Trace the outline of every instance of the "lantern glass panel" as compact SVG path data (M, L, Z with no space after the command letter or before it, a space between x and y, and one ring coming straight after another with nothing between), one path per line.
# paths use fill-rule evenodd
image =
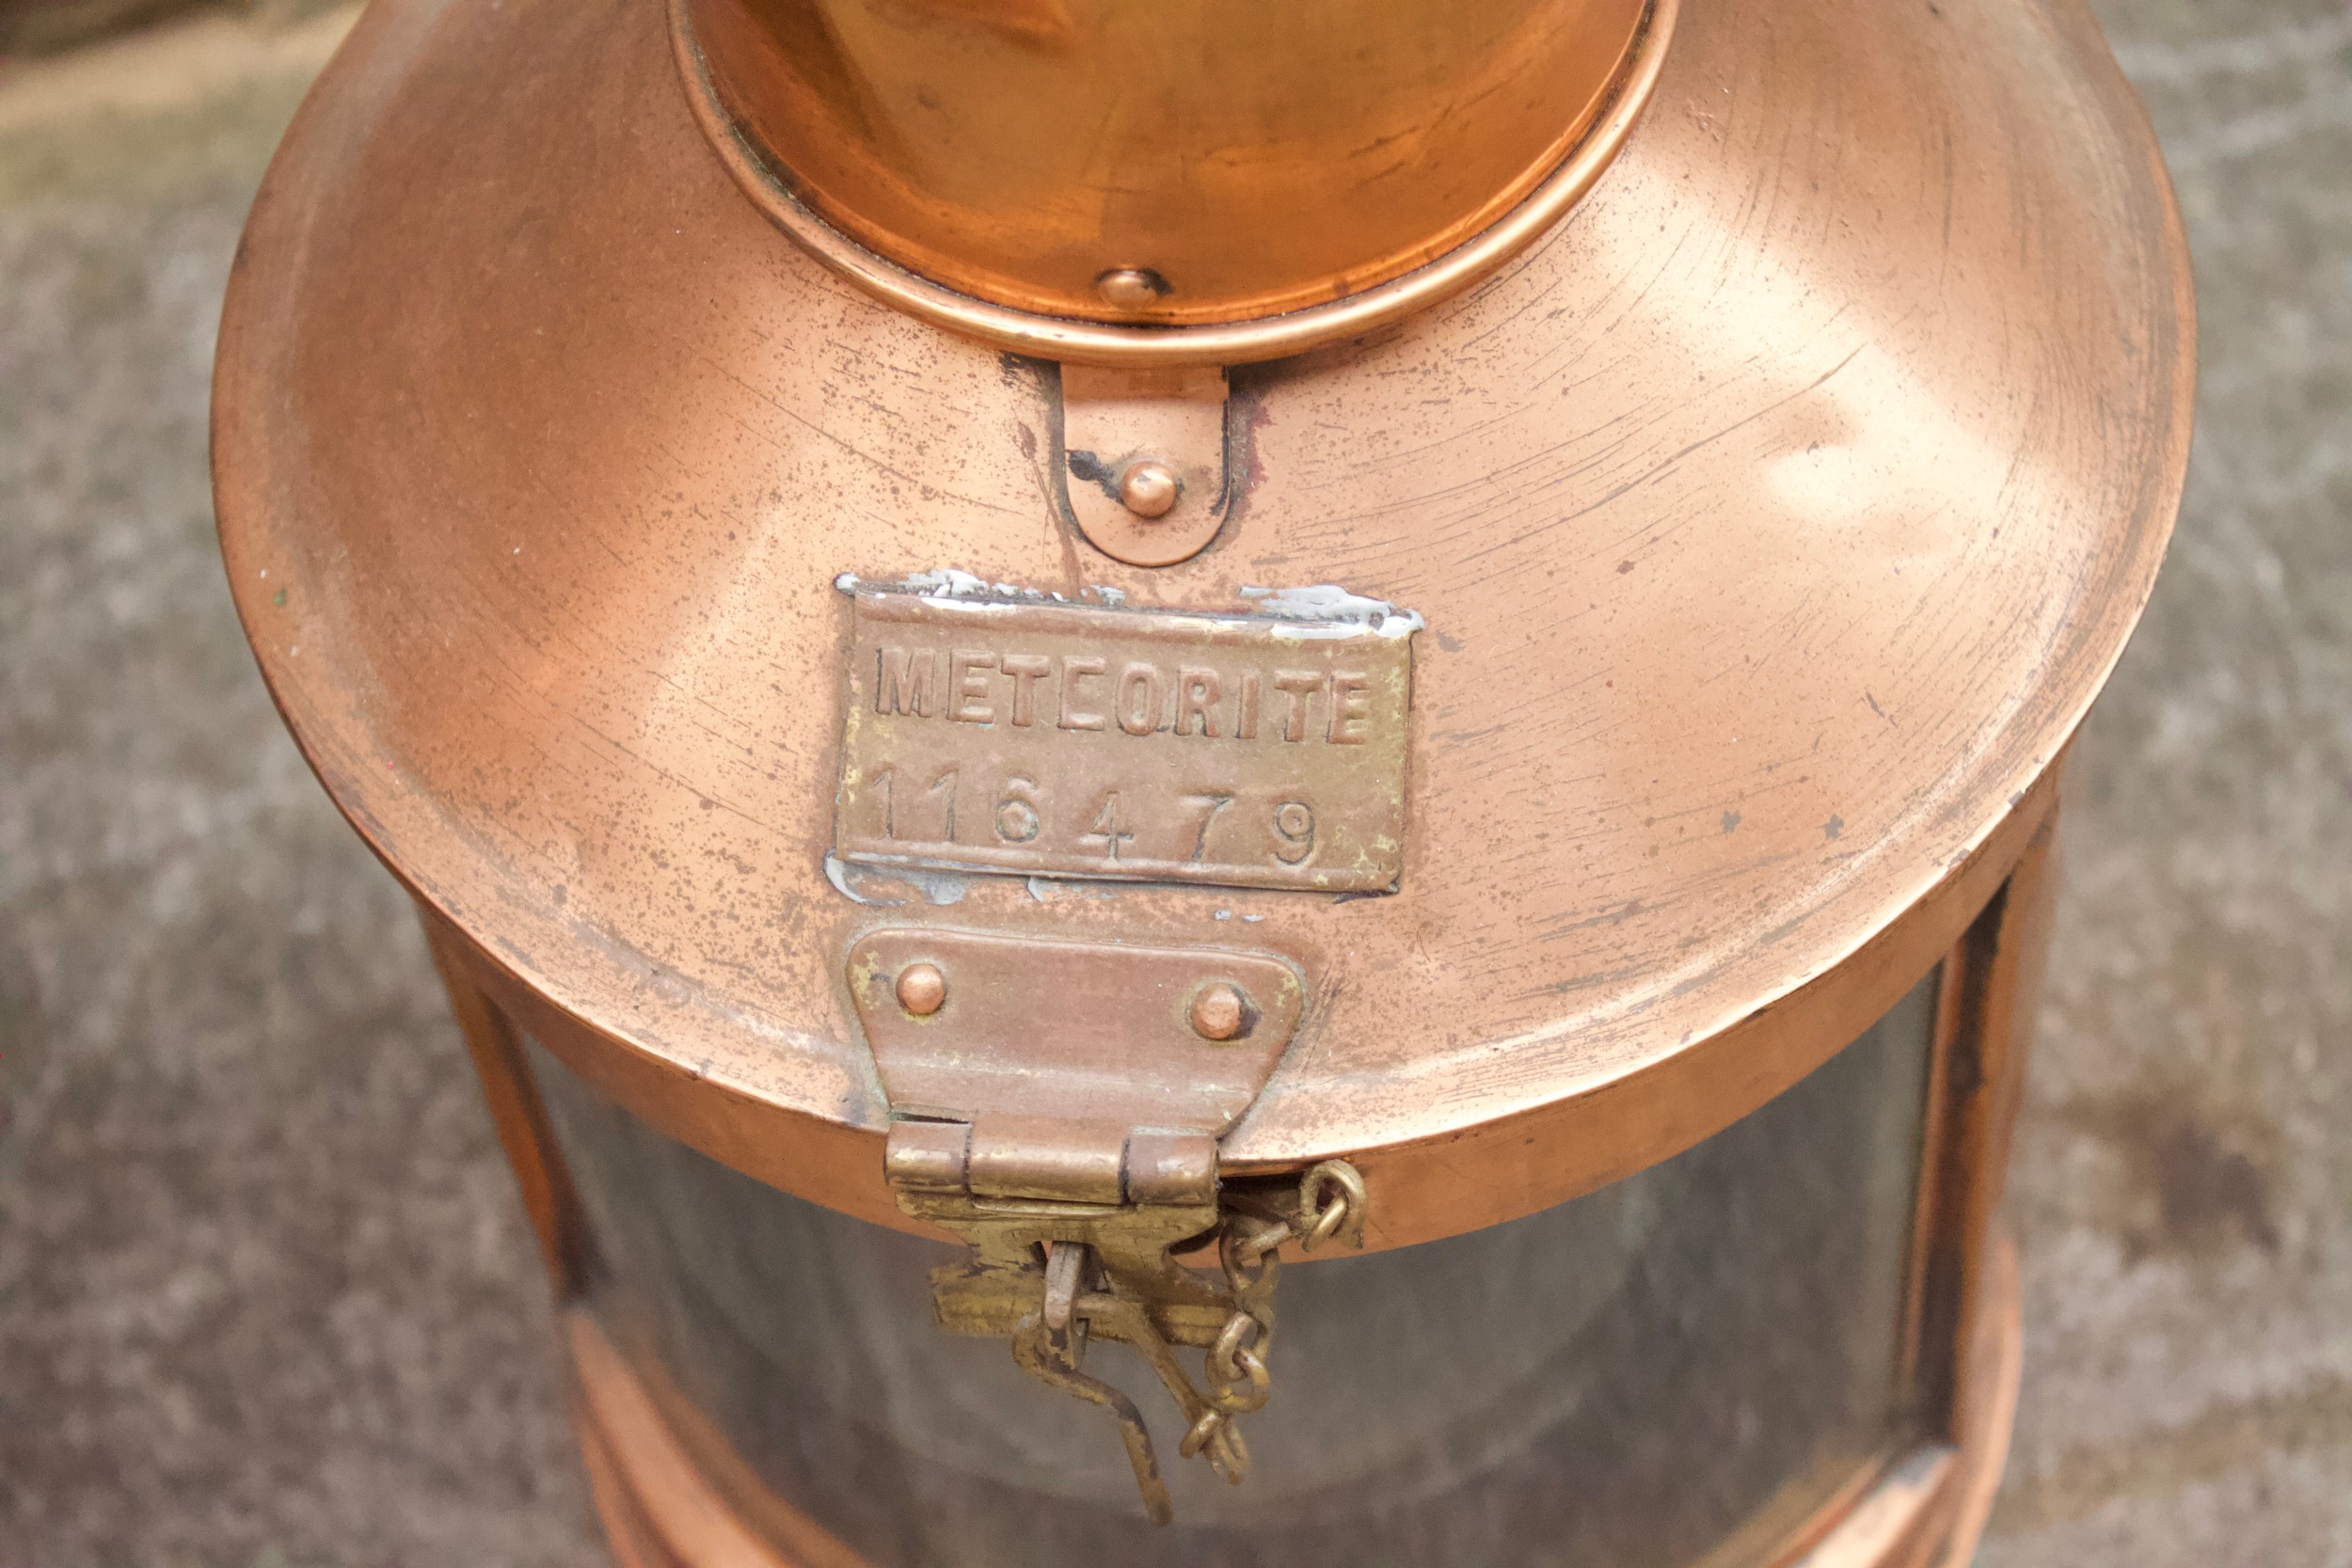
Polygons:
M1903 1435L1906 1399L1896 1375L1936 995L1932 974L1873 1026L1777 1100L1678 1156L1549 1212L1432 1243L1283 1269L1273 1401L1245 1427L1254 1469L1240 1488L1177 1456L1178 1419L1142 1364L1121 1346L1096 1347L1087 1370L1128 1387L1152 1421L1178 1517L1166 1530L1145 1522L1109 1416L1027 1378L1000 1341L943 1336L931 1321L928 1273L957 1250L851 1219L781 1193L685 1148L603 1100L534 1043L531 1055L595 1241L591 1309L648 1384L683 1401L739 1461L720 1466L782 1499L879 1568L1041 1568L1100 1563L1450 1568L1503 1561L1569 1568L1679 1568L1712 1551L1733 1563L1760 1553Z

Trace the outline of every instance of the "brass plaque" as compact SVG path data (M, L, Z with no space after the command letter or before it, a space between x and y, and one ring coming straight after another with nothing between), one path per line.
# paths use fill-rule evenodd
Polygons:
M834 841L840 859L878 865L1350 892L1391 890L1402 871L1411 635L1418 618L1331 589L1262 595L1262 613L1226 615L1100 607L1028 597L958 595L858 585L851 590L855 608Z

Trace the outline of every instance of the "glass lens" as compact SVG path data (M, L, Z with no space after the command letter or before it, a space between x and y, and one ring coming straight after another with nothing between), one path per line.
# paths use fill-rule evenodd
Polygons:
M1118 1345L1096 1346L1086 1368L1128 1388L1152 1421L1178 1517L1166 1530L1145 1522L1111 1417L1025 1375L1001 1341L945 1337L932 1324L927 1275L957 1250L852 1220L775 1191L674 1142L600 1099L536 1045L532 1058L592 1227L599 1268L591 1305L614 1343L729 1449L722 1479L771 1492L879 1568L1057 1568L1088 1564L1410 1568L1679 1568L1755 1558L1899 1436L1898 1343L1934 1006L1933 974L1869 1030L1785 1095L1678 1157L1555 1210L1445 1242L1283 1269L1272 1402L1243 1424L1254 1469L1238 1489L1177 1455L1180 1423L1141 1361Z

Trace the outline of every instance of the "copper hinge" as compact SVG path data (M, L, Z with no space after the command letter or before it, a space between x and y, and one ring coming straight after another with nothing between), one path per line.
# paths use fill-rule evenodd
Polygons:
M1016 1362L1041 1381L1109 1410L1116 1418L1149 1515L1160 1524L1172 1513L1143 1416L1125 1392L1083 1370L1089 1342L1114 1339L1136 1350L1179 1408L1188 1430L1180 1449L1238 1484L1250 1462L1235 1418L1263 1406L1270 1392L1274 1283L1282 1245L1360 1244L1366 1206L1362 1179L1343 1161L1322 1162L1295 1181L1220 1182L1217 1142L1261 1090L1296 1025L1303 993L1295 969L1269 954L1041 942L967 932L896 930L869 933L851 950L850 987L894 1110L885 1167L903 1212L960 1236L969 1253L931 1275L935 1314L945 1332L1009 1338ZM1215 1249L1216 1271L1188 1267L1178 1255ZM1176 1354L1181 1346L1205 1352L1198 1381Z

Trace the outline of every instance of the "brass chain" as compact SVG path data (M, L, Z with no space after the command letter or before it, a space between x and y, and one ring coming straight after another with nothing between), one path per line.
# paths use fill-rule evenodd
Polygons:
M1107 1411L1116 1418L1148 1515L1158 1525L1170 1521L1170 1501L1141 1412L1123 1391L1082 1370L1089 1343L1106 1339L1127 1344L1144 1358L1188 1424L1180 1453L1204 1457L1216 1474L1238 1485L1251 1463L1236 1421L1268 1402L1275 1321L1273 1295L1283 1247L1295 1242L1306 1252L1333 1241L1360 1247L1367 1216L1366 1184L1351 1164L1334 1159L1311 1167L1292 1195L1244 1182L1229 1186L1200 1218L1212 1219L1223 1277L1221 1287L1172 1256L1185 1242L1188 1212L1136 1207L1067 1222L1074 1232L1029 1240L1034 1214L1020 1211L999 1221L1002 1233L973 1227L976 1261L933 1274L935 1296L946 1321L987 1322L1000 1303L1010 1312L1010 1350L1017 1364L1041 1381ZM1205 1389L1179 1361L1179 1345L1204 1351Z
M1179 1446L1183 1457L1205 1455L1213 1469L1231 1483L1239 1484L1248 1472L1249 1457L1234 1418L1263 1408L1271 1394L1269 1359L1274 1337L1273 1295L1281 1247L1295 1240L1305 1253L1336 1237L1359 1247L1368 1204L1362 1178L1347 1162L1333 1160L1315 1164L1301 1180L1296 1210L1280 1219L1232 1209L1224 1214L1218 1240L1219 1258L1234 1306L1224 1326L1206 1353L1206 1405Z

